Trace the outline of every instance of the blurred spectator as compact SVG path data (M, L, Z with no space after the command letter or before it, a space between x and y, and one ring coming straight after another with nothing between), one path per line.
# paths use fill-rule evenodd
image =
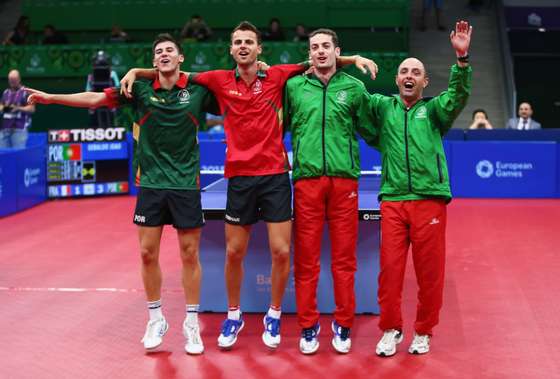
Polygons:
M127 33L124 31L122 29L119 25L113 25L112 27L111 34L109 40L111 42L128 42L130 39Z
M272 41L284 41L285 39L285 35L280 23L280 20L277 18L272 18L269 23L268 31L267 29L263 34L263 40Z
M45 25L43 33L44 38L43 39L42 44L47 45L65 44L69 43L65 35L58 31L56 29L54 26L49 24L50 25Z
M95 55L92 62L92 72L87 76L86 92L102 92L105 88L120 87L120 81L116 72L111 69L111 61L109 56L104 51L100 50ZM96 127L109 127L114 126L115 110L112 110L106 107L102 107L89 110L90 118L89 126Z
M309 39L308 33L304 25L302 24L297 24L295 30L295 35L293 39L294 42L307 42Z
M447 30L447 29L443 20L443 15L442 11L443 5L443 0L423 0L423 6L420 24L419 29L424 32L427 28L426 23L426 19L433 5L434 9L435 8L437 27L438 30L443 31Z
M194 40L201 42L209 39L212 33L211 29L210 29L206 23L200 15L193 15L189 21L185 24L182 30L180 35L181 39L185 39Z
M489 130L494 128L490 122L489 122L487 114L485 110L481 109L477 109L473 111L472 119L472 123L469 127L469 129L485 129Z
M0 112L3 112L2 119L2 123L0 127L0 148L25 148L28 134L28 129L31 124L31 115L35 110L35 105L27 105L27 99L29 95L22 85L20 75L17 70L11 70L8 75L9 87L3 92L0 104Z
M527 102L523 102L519 104L518 113L518 117L509 119L506 128L509 129L527 130L534 129L541 129L541 124L531 118L533 113L532 106Z
M29 35L30 29L30 19L26 16L21 16L18 20L16 25L13 30L8 33L3 42L4 45L22 45L28 43L27 39Z

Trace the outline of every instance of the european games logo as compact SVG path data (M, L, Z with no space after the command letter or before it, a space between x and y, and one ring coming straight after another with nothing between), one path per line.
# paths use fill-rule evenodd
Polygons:
M348 95L346 91L345 90L341 90L336 93L337 102L338 101L340 103L345 103L347 99Z
M40 168L33 168L35 169L26 168L24 172L24 184L27 189L30 185L32 185L37 184L39 180L39 176L41 171Z
M494 171L494 167L492 163L487 160L483 160L478 162L476 166L476 172L478 176L484 179L490 178L493 175Z

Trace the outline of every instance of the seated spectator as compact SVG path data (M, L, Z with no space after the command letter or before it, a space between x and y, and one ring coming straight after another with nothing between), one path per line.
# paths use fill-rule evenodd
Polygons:
M111 42L128 42L130 39L127 33L124 31L122 29L119 25L113 25L112 27L111 34L109 40Z
M295 35L293 39L294 42L306 42L309 40L308 33L304 25L302 24L297 24L295 30Z
M493 127L489 121L488 118L486 111L482 109L477 109L473 111L471 126L470 124L469 129L485 129L489 130L494 128Z
M541 129L541 124L531 118L533 113L532 107L530 103L526 102L522 102L519 106L518 111L518 117L509 119L506 126L507 129L527 130L536 129Z
M285 39L285 35L283 30L280 24L280 20L277 18L272 18L269 23L269 28L263 34L263 40L270 41L284 41Z
M42 44L47 45L67 44L69 42L68 41L65 35L56 30L55 26L48 24L50 25L45 25L43 33L44 38L43 39Z
M206 23L200 15L193 15L189 21L185 24L181 32L180 36L182 40L194 40L200 42L208 40L211 36L212 32Z
M30 27L30 19L26 16L21 16L18 20L16 25L13 30L8 33L3 42L4 45L22 45L28 43L27 39L29 35Z

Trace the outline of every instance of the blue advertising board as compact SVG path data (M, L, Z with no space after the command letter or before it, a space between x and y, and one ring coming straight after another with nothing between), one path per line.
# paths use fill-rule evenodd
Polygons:
M15 158L14 157L15 151L2 149L0 152L0 217L8 215L17 211L17 184L15 179L17 170Z
M17 174L16 179L18 196L17 197L17 210L20 211L29 208L46 200L46 166L45 162L46 158L46 146L37 145L16 152L17 158L16 162L17 170Z
M557 144L553 142L477 142L453 143L452 152L452 169L451 184L454 196L461 197L516 198L522 197L543 198L557 196L558 173Z

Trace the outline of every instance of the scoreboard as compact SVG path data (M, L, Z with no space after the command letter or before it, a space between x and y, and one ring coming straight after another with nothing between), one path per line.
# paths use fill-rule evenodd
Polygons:
M49 130L48 135L47 177L48 189L49 198L120 194L129 192L128 182L129 168L129 152L124 128L91 128L85 129Z

